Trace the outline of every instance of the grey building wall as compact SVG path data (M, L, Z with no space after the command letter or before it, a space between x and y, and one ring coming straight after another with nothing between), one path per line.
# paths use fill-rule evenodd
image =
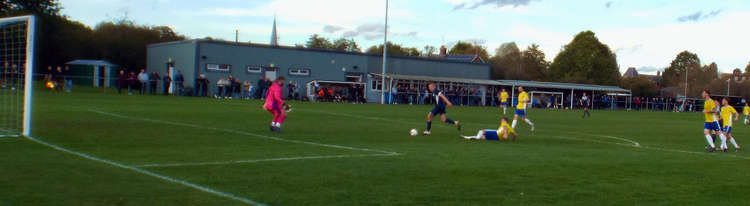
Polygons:
M150 72L155 71L162 75L167 71L167 61L171 58L175 65L175 69L181 71L185 79L185 85L193 85L195 77L196 63L196 50L197 44L195 40L187 40L189 41L172 42L149 45L147 51L147 70ZM162 91L162 85L160 82L158 91Z
M346 81L347 74L354 75L361 74L363 83L368 83L367 87L368 99L374 91L370 89L371 81L368 77L367 73L380 73L382 69L382 56L357 53L283 47L273 47L262 45L239 44L204 40L193 40L187 41L157 44L148 46L148 69L164 73L167 58L171 58L175 61L177 70L182 70L186 80L185 87L193 87L195 78L200 74L205 74L210 81L209 93L213 94L216 90L216 83L219 78L225 78L230 75L243 81L250 80L255 85L265 73L247 73L247 67L261 67L264 72L268 70L277 70L277 76L284 76L290 81L298 84L300 95L306 95L305 85L313 80ZM483 79L490 79L490 70L489 65L407 57L388 57L388 73L412 75ZM207 64L230 64L232 69L228 72L207 71ZM310 69L310 76L290 76L289 69Z

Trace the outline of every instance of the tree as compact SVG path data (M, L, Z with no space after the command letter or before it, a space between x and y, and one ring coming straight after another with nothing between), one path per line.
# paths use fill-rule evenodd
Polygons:
M684 83L686 73L691 80L687 80L690 82L694 82L696 78L699 74L701 66L700 60L697 55L688 51L680 52L664 71L661 84L666 87L674 86L678 86ZM695 74L690 76L690 73Z
M488 61L489 57L488 53L485 48L479 45L477 45L465 42L460 41L454 45L448 52L448 54L465 55L471 55L478 54L483 60Z
M617 63L616 55L612 52L608 46L600 42L592 31L585 31L576 35L570 43L564 46L563 50L558 54L551 66L551 76L557 81L606 85L617 85L620 79L619 67Z
M327 39L316 34L313 34L308 40L305 44L307 48L324 49L332 49L334 48L333 43L332 43Z
M746 76L748 74L750 74L750 61L745 68L744 73L745 71Z
M98 24L93 31L95 41L99 50L99 58L105 59L129 69L138 69L145 68L146 64L146 53L147 45L157 43L171 41L185 40L185 37L174 32L168 27L160 26L154 27L143 25L138 25L132 21L124 19L116 22L103 22Z
M0 0L0 12L5 15L20 14L34 14L41 15L58 16L59 12L62 8L57 0Z
M420 56L420 54L419 50L415 48L411 48L403 47L402 46L397 44L393 44L392 42L387 42L388 48L388 55L391 56ZM382 54L383 52L383 45L381 44L382 45L372 46L366 50L366 53L371 54Z
M334 41L332 46L334 50L352 52L361 52L361 50L358 45L354 40L344 39L346 38L341 38Z
M431 56L435 55L436 50L438 50L433 46L427 45L423 48L422 52L423 56L427 57L431 57Z
M659 89L657 85L646 77L631 77L629 78L623 78L620 83L620 88L625 88L631 90L632 96L647 97L653 97L659 95Z
M547 80L547 76L549 73L549 67L550 63L545 60L545 56L544 52L540 50L538 45L532 43L526 50L522 52L521 56L521 68L525 78L523 79L528 80L543 81Z
M492 71L492 79L523 79L526 77L522 77L521 66L521 52L515 43L516 42L508 42L500 45L495 51L495 55L489 59Z

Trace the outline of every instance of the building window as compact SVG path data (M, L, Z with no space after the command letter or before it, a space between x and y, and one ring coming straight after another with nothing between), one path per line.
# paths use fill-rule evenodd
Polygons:
M380 91L382 87L382 81L378 80L372 80L371 83L371 90L374 91Z
M206 71L209 72L231 72L231 65L225 64L206 64Z
M257 74L262 73L262 70L260 66L247 66L246 68L246 72L248 73Z
M310 69L301 69L295 68L293 69L289 69L289 75L292 76L310 76Z

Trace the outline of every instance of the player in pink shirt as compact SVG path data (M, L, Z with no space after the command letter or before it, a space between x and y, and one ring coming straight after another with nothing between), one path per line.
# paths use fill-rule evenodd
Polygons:
M274 117L271 124L270 131L281 132L281 125L284 121L287 115L285 110L283 108L285 104L282 98L283 86L285 79L284 77L278 77L274 83L268 88L267 95L265 99L264 109L270 112Z

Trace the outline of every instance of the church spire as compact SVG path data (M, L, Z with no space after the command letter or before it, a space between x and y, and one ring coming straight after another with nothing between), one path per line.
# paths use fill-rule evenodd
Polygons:
M274 16L273 25L271 36L270 45L273 46L278 46L278 38L276 22L276 16Z

